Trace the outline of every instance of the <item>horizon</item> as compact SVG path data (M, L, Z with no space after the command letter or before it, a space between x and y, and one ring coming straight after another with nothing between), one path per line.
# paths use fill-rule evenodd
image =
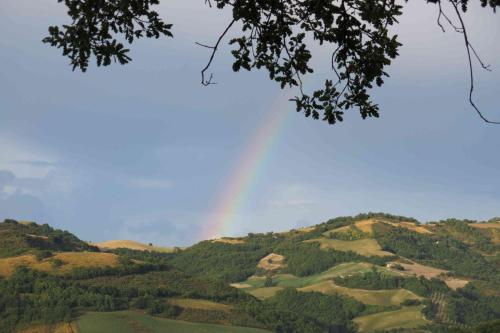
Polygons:
M136 42L131 52L132 64L98 69L92 64L87 73L72 72L67 60L56 50L41 43L49 25L65 22L63 6L55 1L5 0L0 5L0 29L10 32L1 36L0 134L0 219L32 220L72 232L81 238L98 242L114 239L130 239L141 242L173 246L193 244L206 235L232 236L276 230L288 230L319 223L335 216L354 215L361 211L386 211L393 214L413 216L420 221L434 221L450 218L486 220L500 215L500 179L498 175L500 128L483 123L468 103L468 74L462 36L449 31L443 34L435 23L426 23L436 12L425 3L409 3L397 29L403 43L400 56L389 69L390 76L382 89L376 89L374 95L381 108L381 118L362 120L356 111L346 112L346 122L330 126L323 122L305 119L288 100L293 91L279 89L260 72L232 73L227 45L218 53L213 69L218 85L204 88L199 82L200 71L208 57L207 50L193 43L214 41L226 19L215 10L176 0L160 6L162 17L173 24L174 39ZM500 119L498 104L500 69L499 19L475 2L464 16L476 48L494 72L483 72L476 66L476 102L491 119ZM274 113L279 120L266 130ZM316 82L312 79L305 87L312 90ZM322 63L321 55L314 62Z

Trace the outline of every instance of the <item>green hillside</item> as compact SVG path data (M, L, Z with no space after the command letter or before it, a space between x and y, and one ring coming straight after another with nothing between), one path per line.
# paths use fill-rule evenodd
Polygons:
M26 253L36 253L43 250L58 251L97 251L96 247L88 245L69 232L55 229L46 224L40 225L33 222L20 222L13 220L6 220L0 224L0 258L5 257L9 257Z
M260 332L321 333L390 332L474 333L482 327L497 328L500 315L500 246L498 240L500 225L497 221L471 221L449 220L424 224L410 218L385 214L363 214L353 217L339 217L308 228L280 233L250 234L245 237L208 240L170 253L122 248L94 248L68 232L33 223L20 223L10 220L0 224L0 272L6 272L0 280L0 332L42 332L31 327L45 327L45 332L56 332L55 327L77 328L80 333L110 331L110 327L125 332Z
M154 333L161 333L165 332L172 333L194 333L192 332L206 333L269 333L270 331L259 329L241 327L194 323L187 322L154 317L135 312L126 311L124 312L109 312L105 313L93 312L88 313L77 319L77 326L80 333L107 333L111 332L132 333L139 333L143 332Z

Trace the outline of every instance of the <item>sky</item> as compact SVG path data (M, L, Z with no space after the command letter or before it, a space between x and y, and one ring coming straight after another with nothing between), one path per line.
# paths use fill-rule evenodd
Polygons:
M288 100L295 92L278 88L263 71L232 73L230 48L225 44L212 65L217 85L205 87L200 84L200 69L207 63L209 51L194 42L212 43L228 22L227 14L204 6L204 1L163 0L159 8L162 17L173 24L174 39L142 40L132 46L133 63L102 68L90 67L87 73L73 72L59 51L41 43L49 25L66 23L64 6L53 0L0 0L0 150L0 217L35 221L71 231L84 240L132 239L161 245L184 246L211 236L237 236L252 232L280 231L319 223L333 217L375 211L415 217L424 222L452 217L483 220L500 215L500 127L483 123L467 102L469 83L463 38L452 31L443 34L436 24L436 7L421 1L409 1L396 31L404 45L400 56L389 69L390 77L384 86L372 92L381 109L381 118L362 120L356 110L348 111L344 122L333 126L303 117ZM500 20L500 16L473 4L464 18L475 47L494 71L476 71L476 101L490 119L500 119ZM313 59L319 70L305 81L310 91L332 73L321 69L327 63L328 49L314 49Z

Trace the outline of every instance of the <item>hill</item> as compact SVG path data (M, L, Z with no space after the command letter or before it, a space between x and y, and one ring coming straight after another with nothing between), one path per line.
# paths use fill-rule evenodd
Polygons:
M55 229L46 224L40 225L33 222L18 222L14 220L6 220L0 224L0 258L4 258L27 253L36 253L43 250L54 251L97 251L97 248L82 241L72 234L66 231Z
M386 214L372 213L349 217L340 217L304 229L203 241L190 247L173 251L131 241L114 241L93 245L86 244L70 233L31 223L24 224L9 220L0 224L0 236L7 235L6 242L0 237L0 276L0 332L26 332L42 327L45 333L65 329L78 330L82 333L108 331L110 327L119 327L125 332L153 332L165 330L176 332L288 332L293 333L334 332L345 333L364 332L475 333L499 328L500 308L500 248L498 241L499 221L473 221L452 219L423 224L414 219Z

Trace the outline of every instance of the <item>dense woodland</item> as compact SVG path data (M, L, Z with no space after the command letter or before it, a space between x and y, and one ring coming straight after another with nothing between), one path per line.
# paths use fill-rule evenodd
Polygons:
M327 221L306 232L295 230L283 233L250 234L239 243L204 241L188 248L170 253L164 253L119 249L111 251L119 257L119 265L112 267L80 267L64 273L41 272L25 267L18 267L10 277L0 278L0 332L11 332L38 323L54 323L73 320L86 311L115 311L129 309L146 312L155 316L210 323L221 323L262 328L277 332L318 332L357 333L357 326L353 319L361 315L421 304L429 324L422 328L429 332L448 333L495 332L488 329L500 327L494 320L500 318L500 284L498 247L486 233L469 225L475 221L448 220L429 224L433 234L421 234L409 229L388 224L374 224L373 235L383 249L395 255L385 257L365 256L352 252L321 248L318 242L303 242L332 234L328 232L367 219L389 220L393 223L405 221L420 225L417 220L384 214L364 214L354 217L342 217ZM271 253L278 253L286 257L285 264L278 272L299 277L313 276L341 263L360 262L374 265L371 271L331 279L335 284L349 288L369 290L387 290L403 288L421 296L423 300L408 300L398 306L387 307L368 305L348 296L315 292L300 292L293 288L284 288L268 299L260 300L241 290L231 287L230 283L243 281L252 276L267 276L266 286L274 286L270 272L258 267L259 260ZM52 255L60 251L100 251L68 232L57 230L45 225L8 220L0 224L0 257L11 257L22 254L32 254L39 260L51 260ZM473 280L463 288L453 291L441 279L387 274L378 269L399 258L410 259L423 264L447 270L454 276L466 277ZM232 306L230 312L205 311L182 308L166 301L172 297L207 300ZM446 305L443 310L432 300L437 294ZM439 321L445 315L447 322Z

